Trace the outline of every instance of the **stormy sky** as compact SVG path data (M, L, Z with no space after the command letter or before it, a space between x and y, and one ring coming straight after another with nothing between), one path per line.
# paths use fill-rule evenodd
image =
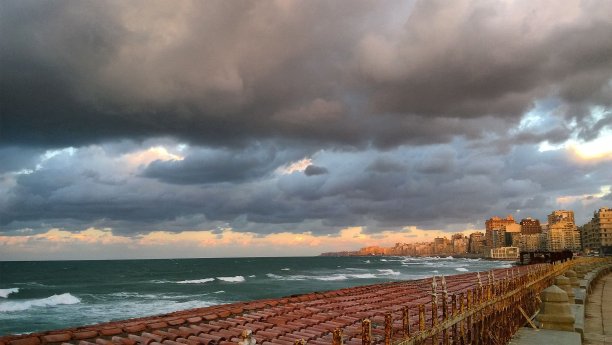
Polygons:
M484 229L484 220L492 215L545 218L553 209L574 209L579 225L589 220L596 208L612 205L612 2L608 1L289 1L49 1L8 0L0 4L0 259L21 259L212 256L313 255L325 250L356 249L363 245L423 240L439 234Z

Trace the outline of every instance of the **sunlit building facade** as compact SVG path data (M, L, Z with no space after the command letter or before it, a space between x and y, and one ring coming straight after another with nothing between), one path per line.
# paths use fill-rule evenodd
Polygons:
M548 215L548 247L550 251L558 251L569 250L577 252L581 250L581 244L580 233L575 224L573 211L563 210L557 210Z
M583 243L583 248L586 253L595 253L612 254L612 208L603 207L595 212L590 222L580 227L581 236Z

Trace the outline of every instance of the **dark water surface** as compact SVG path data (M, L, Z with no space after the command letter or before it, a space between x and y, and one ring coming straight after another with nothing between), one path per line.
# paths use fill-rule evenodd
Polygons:
M509 267L508 262L472 259L389 257L290 257L286 258L231 258L139 260L79 261L0 262L0 335L11 333L23 333L91 324L109 321L164 313L172 311L240 301L283 296L398 280L418 279L435 275L448 275L487 270L499 267Z

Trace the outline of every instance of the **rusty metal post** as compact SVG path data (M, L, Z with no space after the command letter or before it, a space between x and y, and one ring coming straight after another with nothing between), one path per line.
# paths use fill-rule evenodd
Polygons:
M392 334L393 332L393 327L392 314L389 312L385 314L385 345L391 345Z
M420 304L419 307L419 331L421 332L425 330L425 306L422 304Z
M362 322L362 345L370 345L372 337L371 336L371 321L368 319L364 319Z
M446 289L446 283L444 287L444 291L442 294L442 318L444 321L448 320L448 292ZM449 336L448 329L444 328L442 331L442 344L447 345L451 344L450 343L448 337Z
M343 339L342 330L338 328L334 330L332 336L332 344L335 345L342 345L344 344Z
M465 344L466 340L465 335L465 329L464 325L465 321L463 319L459 324L459 332L460 342L461 344ZM464 303L464 294L460 292L459 299L459 311L460 315L463 315L465 310Z
M432 301L431 318L431 324L432 328L435 328L438 324L438 305L436 301ZM438 335L437 333L432 336L432 343L436 345L438 344Z
M467 324L467 341L468 343L472 343L473 339L473 323L472 316L468 316L466 324ZM466 307L468 311L472 309L473 307L473 289L468 289L467 292L467 303Z
M406 305L402 310L402 325L403 337L407 339L410 335L410 326L409 309Z

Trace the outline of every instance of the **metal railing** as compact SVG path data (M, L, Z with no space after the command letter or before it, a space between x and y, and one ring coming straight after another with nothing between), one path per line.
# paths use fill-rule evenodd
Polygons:
M480 273L475 287L456 294L448 294L444 278L442 278L440 291L435 277L432 278L432 303L418 305L418 329L411 330L410 307L402 307L401 328L394 327L393 313L386 313L384 320L384 345L402 345L425 344L439 345L462 344L506 344L519 327L527 323L531 323L530 316L535 314L540 303L539 292L553 284L555 277L562 274L574 265L593 263L595 259L583 258L556 264L544 264L528 266L526 273L516 274L514 269L506 270L506 276L495 278L492 271L488 271L487 282L483 284ZM373 345L371 319L363 319L361 333L362 345ZM342 329L337 329L333 332L332 345L343 345ZM430 311L430 315L426 315L426 311Z

